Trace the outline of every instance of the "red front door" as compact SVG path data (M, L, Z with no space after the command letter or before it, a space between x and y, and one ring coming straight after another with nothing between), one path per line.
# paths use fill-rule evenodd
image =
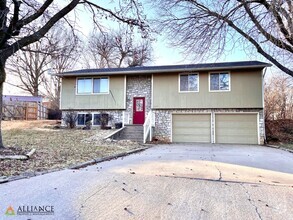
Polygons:
M134 97L133 100L133 124L144 124L145 116L145 98L143 97Z

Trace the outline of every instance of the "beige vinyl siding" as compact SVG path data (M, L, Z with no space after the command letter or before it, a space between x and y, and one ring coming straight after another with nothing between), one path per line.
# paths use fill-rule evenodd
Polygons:
M178 73L153 74L153 109L191 108L262 108L262 72L257 70L249 72L247 72L232 70L230 74L231 91L217 92L209 92L209 72L199 72L199 92L193 93L181 93L178 91L179 87Z
M209 114L174 114L172 117L172 142L206 142L210 143L211 141L211 115Z
M61 109L76 109L74 110L93 109L97 110L100 109L125 109L125 98L124 94L125 90L125 76L110 76L109 79L109 94L90 94L88 95L76 94L76 77L67 77L62 79L61 103Z
M248 144L258 144L257 114L215 114L215 143L227 143Z

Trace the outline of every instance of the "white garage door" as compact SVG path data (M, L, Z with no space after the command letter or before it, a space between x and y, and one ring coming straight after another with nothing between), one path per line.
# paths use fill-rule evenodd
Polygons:
M257 114L216 114L215 117L215 143L229 143L250 144L258 144L258 137L257 118Z
M209 114L174 114L172 117L172 141L175 142L206 142L210 143L211 141L211 115Z

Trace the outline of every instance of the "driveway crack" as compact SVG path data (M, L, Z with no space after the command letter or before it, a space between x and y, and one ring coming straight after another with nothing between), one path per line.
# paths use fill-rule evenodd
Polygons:
M248 198L249 203L255 208L255 211L258 216L260 220L262 220L262 218L259 212L258 208L254 202L251 198L251 196L247 188L242 184L240 184L245 190L246 194Z
M221 181L222 179L222 173L220 169L216 166L215 166L219 173L219 176L218 181Z
M110 183L107 184L107 185L101 188L100 188L96 191L87 197L86 197L84 201L80 206L78 213L75 218L75 219L79 219L80 216L82 211L82 208L84 208L87 201L101 191L109 187Z

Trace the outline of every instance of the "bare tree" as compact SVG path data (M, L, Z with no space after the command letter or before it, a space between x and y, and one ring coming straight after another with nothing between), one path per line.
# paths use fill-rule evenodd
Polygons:
M61 73L70 68L75 64L80 50L78 37L63 25L58 24L57 26L52 28L46 37L35 43L23 48L8 59L6 68L9 73L14 76L8 83L25 91L34 96L38 96L40 95L48 97L50 99L54 109L59 109L59 105L61 81L60 77L51 75L53 70L56 73ZM20 83L17 82L16 78L20 79Z
M139 43L133 48L133 49L128 59L128 66L130 67L141 66L148 62L152 60L152 49L149 41L144 41Z
M148 28L143 18L141 10L140 3L134 0L124 0L117 3L116 8L112 10L104 7L93 1L85 0L68 0L68 4L62 7L55 4L57 2L53 0L45 0L41 2L37 0L24 0L20 1L16 0L1 0L0 3L0 94L2 97L3 91L3 83L5 82L6 76L5 66L7 59L21 49L29 45L38 41L45 36L50 29L59 21L64 18L71 27L74 27L74 23L70 19L65 16L79 6L87 7L93 14L94 24L99 25L100 19L107 17L109 17L116 21L126 23L130 25L139 27L143 34L147 33ZM0 148L4 148L3 144L1 130L0 131ZM27 31L32 24L35 24L36 30ZM2 100L1 98L0 107L2 109ZM2 117L2 111L1 112L1 119Z
M51 61L51 56L55 53L57 49L55 44L47 43L43 40L29 45L25 47L21 50L14 54L14 56L11 56L7 63L6 69L13 77L13 81L8 83L25 91L25 92L29 92L32 96L37 96L41 95L40 90L41 85L45 83L47 78L46 77L46 72L48 71ZM20 78L20 83L17 82L16 78Z
M52 36L51 43L52 41L55 49L55 51L51 54L51 58L49 74L46 74L44 79L42 85L45 91L45 96L49 98L51 102L51 109L59 109L61 85L62 78L55 75L56 73L59 74L63 73L65 71L70 69L76 64L81 53L81 43L80 39L69 30L62 26L58 26L57 30L56 30Z
M103 34L92 33L90 37L89 38L88 44L85 51L86 51L85 57L84 61L85 61L88 68L92 67L103 68L112 67L113 65L113 54L114 52L113 39L110 35L105 33Z
M156 0L155 3L158 7L161 21L159 27L167 32L173 45L183 47L186 53L197 58L206 58L212 55L218 57L224 53L228 49L241 46L250 53L256 51L283 71L293 77L292 65L293 51L293 2L290 0L196 0Z
M90 37L86 52L86 58L85 60L88 68L89 67L108 68L113 67L140 66L150 61L151 61L151 47L150 43L148 39L143 39L139 42L134 42L132 33L126 29L125 31L121 29L118 31L112 31L109 33L93 33Z
M265 103L265 119L267 120L286 119L293 119L293 81L292 77L288 76L283 76L279 75L281 76L275 76L266 80L264 93Z

